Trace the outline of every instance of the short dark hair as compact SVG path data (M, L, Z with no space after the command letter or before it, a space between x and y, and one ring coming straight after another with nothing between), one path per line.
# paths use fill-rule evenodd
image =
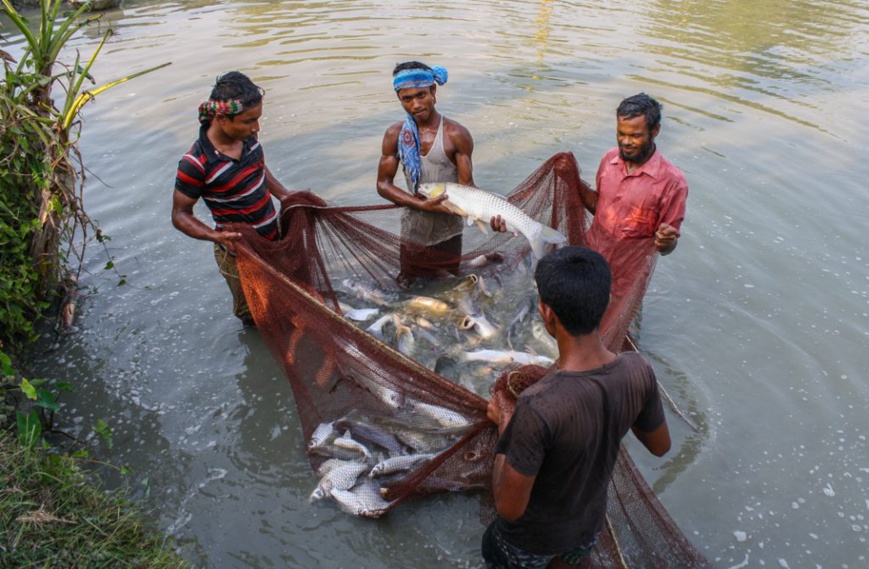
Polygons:
M649 131L653 131L660 123L661 119L661 111L662 105L655 99L644 93L625 98L618 107L616 113L617 117L629 119L639 116L644 116Z
M431 67L423 63L416 61L408 61L396 65L392 73L393 77L401 71L409 69L421 69L431 71Z
M551 308L567 332L573 336L589 334L598 328L609 303L612 277L609 265L601 254L587 247L567 246L550 252L539 261L534 276L541 302Z
M241 103L243 111L255 106L262 102L264 90L252 82L250 78L238 71L231 71L217 77L210 96L212 100L226 101L235 99Z

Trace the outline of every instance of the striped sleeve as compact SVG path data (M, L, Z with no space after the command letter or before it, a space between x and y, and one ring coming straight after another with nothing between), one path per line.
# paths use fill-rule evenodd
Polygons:
M201 197L206 183L206 174L204 166L200 161L191 151L183 156L179 162L176 178L175 189L190 198L197 199Z

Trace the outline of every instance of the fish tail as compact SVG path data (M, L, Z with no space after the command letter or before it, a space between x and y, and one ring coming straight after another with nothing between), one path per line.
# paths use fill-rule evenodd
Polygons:
M529 240L531 247L536 259L541 259L545 253L545 248L547 244L559 244L565 242L566 238L558 231L550 227L543 225L540 230L533 238Z
M548 226L543 226L542 233L543 238L546 243L553 244L558 244L562 243L566 241L566 237L558 231Z

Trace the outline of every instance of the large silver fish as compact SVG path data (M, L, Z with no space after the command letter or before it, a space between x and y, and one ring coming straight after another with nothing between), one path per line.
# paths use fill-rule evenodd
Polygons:
M557 244L565 242L566 238L559 232L536 221L502 196L475 187L451 183L438 183L434 184L420 184L419 192L429 198L435 198L446 193L448 197L443 203L456 214L467 218L469 225L475 221L484 232L491 218L498 215L504 220L508 231L522 233L528 241L536 258L542 258L547 244Z
M431 421L427 428L418 422L412 424L402 419L400 420L394 417L378 416L372 418L373 422L394 434L399 441L417 453L432 453L442 451L451 445L467 432L467 425L451 429L445 428L435 421ZM415 420L417 415L411 415Z
M321 478L336 468L343 465L348 461L335 458L330 458L322 463L316 470L316 474Z
M413 413L433 420L442 427L450 429L464 427L470 425L470 420L456 412L441 406L429 404L412 398L405 398L404 407Z
M398 409L404 402L404 395L401 393L377 382L361 374L353 377L360 386L366 389L382 402L393 409Z
M366 446L352 438L352 434L350 430L346 430L342 436L334 439L333 444L338 447L357 452L364 456L366 458L370 458L371 454Z
M372 478L413 469L421 462L430 460L438 455L435 453L406 455L391 457L383 460L374 465L368 475Z
M346 278L341 281L342 286L353 293L359 298L369 303L381 306L390 306L393 301L391 297L375 284L354 278Z
M465 316L458 324L459 328L463 330L474 330L479 334L482 339L488 339L495 335L499 330L494 326L482 315L475 316L477 317Z
M331 495L343 511L352 515L373 518L380 518L388 509L391 503L383 499L381 487L374 480L366 479L351 489L331 489Z
M407 447L396 439L395 435L373 423L360 418L351 418L349 416L336 421L335 426L340 429L345 429L352 433L353 437L361 442L367 442L382 448L388 451L392 454L399 455L404 454L408 451Z
M531 329L533 337L542 344L543 344L547 351L552 354L558 354L558 348L556 340L547 332L544 324L540 318L537 318L532 321Z
M488 291L488 287L483 277L475 274L470 274L465 277L450 291L451 293L466 294L475 292L477 289L490 299L493 295Z
M348 461L343 464L332 468L322 477L318 485L310 495L310 501L313 502L324 498L330 495L333 490L347 490L354 486L360 475L366 472L370 469L370 465L362 462Z
M308 450L315 448L322 447L336 432L334 428L334 422L323 422L314 430L308 443Z
M339 307L343 316L349 320L359 322L363 322L368 320L374 316L380 311L376 308L355 308L339 301Z
M458 300L458 306L465 315L464 319L459 324L460 328L464 330L473 329L484 339L488 339L494 336L499 330L497 327L491 324L481 310L480 311L466 295Z
M533 309L536 305L536 295L532 296L525 296L519 303L519 310L508 326L507 337L507 345L512 351L513 347L513 338L520 329L520 325L522 324L526 317Z
M468 428L462 427L457 429L412 430L408 429L394 434L398 439L418 453L437 453L447 448L462 437Z
M497 364L503 364L516 363L524 365L527 364L533 364L546 367L554 363L554 359L544 355L540 355L527 352L482 349L470 352L459 352L460 359L464 361L480 361Z

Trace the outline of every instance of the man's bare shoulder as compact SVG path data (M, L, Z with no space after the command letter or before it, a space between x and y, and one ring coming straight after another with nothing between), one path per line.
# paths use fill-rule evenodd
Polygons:
M391 137L397 140L403 127L404 123L402 122L398 122L390 125L385 131L384 138Z
M393 154L397 152L400 135L403 126L403 122L399 122L389 126L384 133L382 144L384 154Z
M473 140L472 139L470 132L465 126L454 120L444 117L444 131L450 138L454 140L458 138Z

